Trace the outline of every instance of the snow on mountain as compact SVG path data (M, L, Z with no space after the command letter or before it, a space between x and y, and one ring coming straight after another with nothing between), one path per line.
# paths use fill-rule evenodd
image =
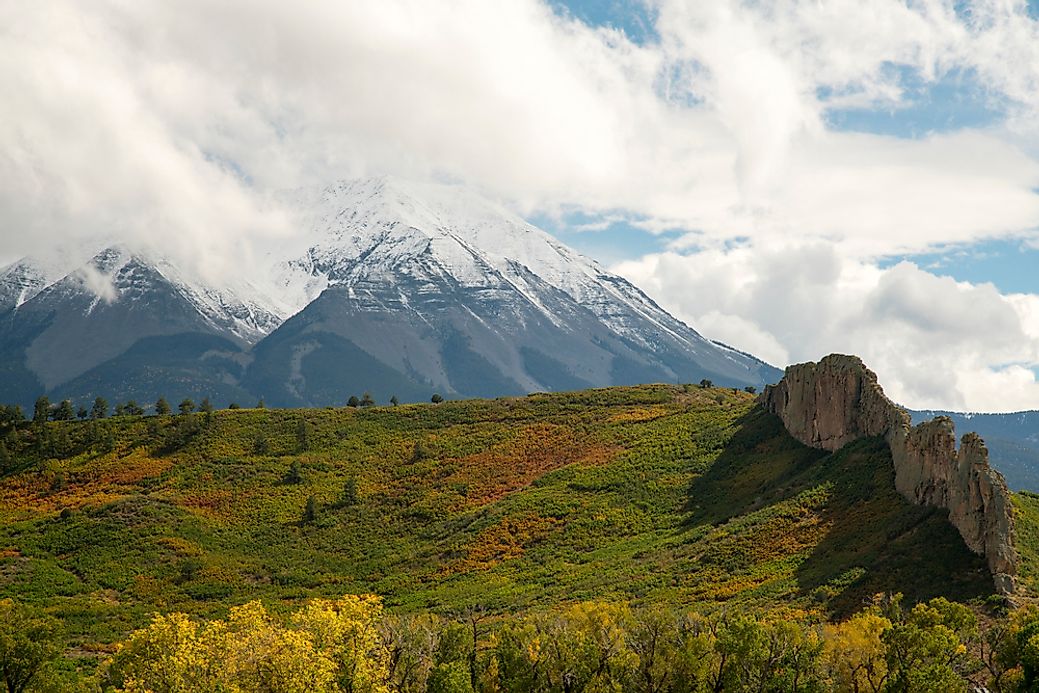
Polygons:
M318 192L298 193L293 201L313 242L304 256L285 262L279 274L281 287L298 292L294 302L301 309L328 286L350 285L382 275L388 276L409 258L428 252L461 287L490 287L499 276L551 320L559 321L541 302L538 289L530 284L530 274L561 290L597 316L616 333L648 349L654 349L654 334L664 333L695 352L718 347L661 309L639 289L502 207L461 186L408 182L386 177L338 182Z
M368 359L407 377L412 392L434 389L471 396L651 381L684 381L706 377L734 385L760 385L777 372L766 364L708 340L664 311L637 288L498 205L460 186L412 183L384 177L340 182L320 190L299 191L282 199L298 216L304 248L281 255L272 291L301 310L260 345L254 370L265 372L255 387L284 389L291 401L317 402L327 395L306 395L307 383L329 385L330 371L304 373L306 362L342 363Z

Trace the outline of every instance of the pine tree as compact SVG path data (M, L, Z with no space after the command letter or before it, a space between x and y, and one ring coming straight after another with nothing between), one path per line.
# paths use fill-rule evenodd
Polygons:
M262 398L260 399L259 399L257 404L256 407L258 409L264 409L265 407L265 403L263 398Z
M76 415L80 420L84 420L88 417L89 413L85 406L80 405L77 410Z
M431 402L435 404L438 404L444 401L444 399L440 394L436 393L434 393L431 398Z
M391 401L390 402L392 406L396 406L400 403L396 395L392 395L389 401Z
M157 415L162 416L169 415L171 412L171 408L164 396L160 396L154 405L155 411Z
M51 414L51 405L49 399L45 396L40 396L36 401L34 407L33 422L37 424L41 424L49 419Z
M359 403L359 406L364 407L370 407L376 404L370 392L364 392L362 397Z
M341 505L345 507L355 506L359 501L358 486L356 477L351 476L345 481L343 489L343 493L341 501Z
M90 418L95 419L102 419L107 417L109 406L107 400L102 397L96 397L90 413Z
M68 421L75 418L75 412L69 399L64 399L53 411L52 417L56 421Z
M302 518L303 524L312 524L316 521L318 513L318 509L316 497L312 495L308 497Z
M194 403L191 399L185 398L178 406L180 413L185 415L191 413L195 407Z
M138 405L134 399L130 399L126 404L124 409L126 414L129 416L140 416L144 414L144 410Z
M209 398L205 396L199 405L198 410L205 413L210 413L214 411L214 408L210 402Z
M351 395L347 402L347 406L356 408L356 407L360 406L360 401L355 395Z
M295 484L303 483L302 467L299 460L293 460L286 475L285 479L286 483Z

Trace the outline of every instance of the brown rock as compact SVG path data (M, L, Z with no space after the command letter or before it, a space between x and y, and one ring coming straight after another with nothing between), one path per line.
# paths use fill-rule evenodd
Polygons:
M987 449L980 437L972 433L965 435L957 452L953 421L943 416L911 428L909 415L886 397L874 374L855 356L829 355L817 363L806 363L788 367L780 384L767 387L759 400L766 409L780 417L791 435L806 445L831 451L864 437L883 436L889 444L894 464L896 489L911 502L949 509L949 518L971 550L985 557L999 591L1012 594L1017 567L1013 513L1009 492L1001 474L989 466Z

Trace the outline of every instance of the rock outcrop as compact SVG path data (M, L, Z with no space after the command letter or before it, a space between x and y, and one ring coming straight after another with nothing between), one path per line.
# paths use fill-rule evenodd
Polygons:
M808 446L833 451L863 437L884 437L892 452L897 490L911 502L948 509L950 520L971 550L985 557L999 591L1012 594L1018 565L1010 493L1001 474L990 467L986 446L975 433L965 434L957 451L953 421L943 416L912 428L910 416L886 397L874 374L855 356L829 355L819 362L789 366L779 384L767 387L760 400L766 409L779 416L792 436Z

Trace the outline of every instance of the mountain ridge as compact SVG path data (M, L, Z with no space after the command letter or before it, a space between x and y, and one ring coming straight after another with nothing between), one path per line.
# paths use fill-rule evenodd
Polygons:
M288 406L336 404L367 390L382 398L426 399L434 390L449 396L495 396L641 382L713 381L730 386L763 385L779 372L749 355L711 341L666 312L640 290L510 212L464 188L377 178L338 182L320 189L287 194L285 202L301 225L296 237L269 251L262 264L271 269L218 286L186 271L162 254L118 245L105 246L86 262L37 292L43 273L27 260L0 271L0 298L12 305L0 315L0 344L11 375L0 389L0 399L28 404L37 396L152 400L159 396L260 398ZM229 343L218 348L219 364L199 362L193 370L188 355L214 336ZM131 351L140 340L162 338L154 365Z

